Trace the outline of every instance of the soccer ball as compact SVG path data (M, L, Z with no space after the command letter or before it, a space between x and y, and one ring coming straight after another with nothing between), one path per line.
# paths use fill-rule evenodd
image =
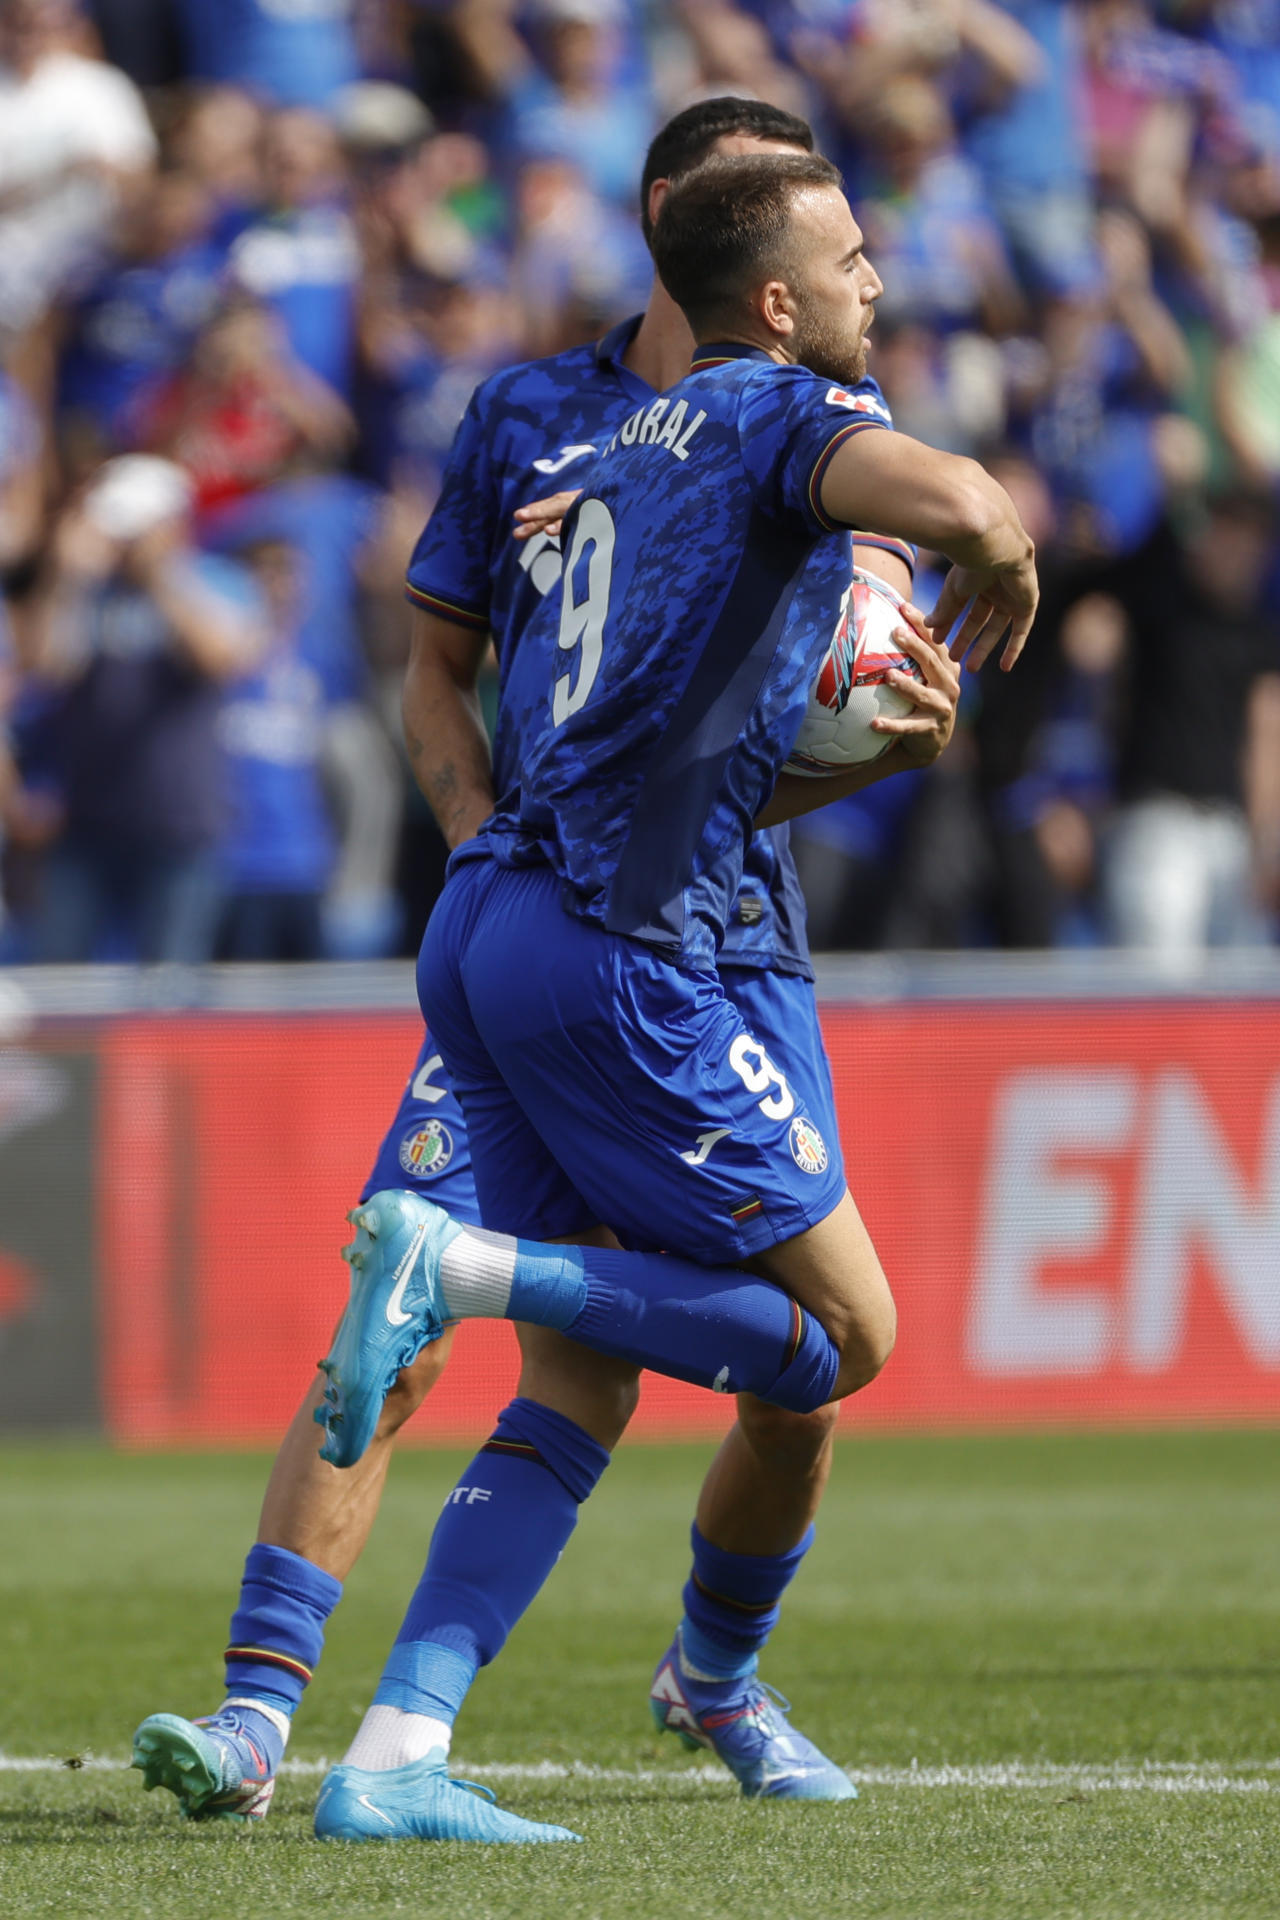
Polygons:
M902 597L876 576L856 569L843 600L835 631L810 695L807 710L783 771L821 778L878 758L893 742L894 737L873 731L869 723L879 715L901 717L911 711L911 701L883 681L892 668L922 679L918 665L894 645L894 634L902 624Z

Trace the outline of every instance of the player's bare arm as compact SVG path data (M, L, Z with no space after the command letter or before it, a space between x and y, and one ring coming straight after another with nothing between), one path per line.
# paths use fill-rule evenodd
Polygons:
M834 453L821 486L822 510L834 521L886 532L942 553L954 563L927 624L945 635L971 601L972 605L951 642L951 654L958 660L971 646L970 669L980 666L1009 628L1000 663L1006 670L1015 663L1030 632L1039 598L1033 546L1006 491L975 461L938 451L902 434L863 433L852 436Z
M472 836L492 810L494 802L489 744L477 693L479 669L489 643L488 636L415 607L412 616L410 655L405 679L402 708L405 739L415 779L451 849Z

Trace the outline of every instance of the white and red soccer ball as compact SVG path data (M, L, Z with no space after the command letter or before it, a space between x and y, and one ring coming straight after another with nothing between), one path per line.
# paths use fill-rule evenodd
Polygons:
M901 612L903 598L877 576L855 569L829 648L811 691L807 709L784 771L811 777L825 777L878 758L896 737L872 730L871 721L880 715L900 718L911 711L911 701L884 681L891 669L922 678L918 665L896 645L896 632L905 624Z

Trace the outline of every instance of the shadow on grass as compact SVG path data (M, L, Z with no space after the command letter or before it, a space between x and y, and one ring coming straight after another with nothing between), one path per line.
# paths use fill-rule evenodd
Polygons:
M141 1808L127 1811L99 1803L92 1806L0 1808L0 1846L81 1844L88 1840L108 1843L125 1835L131 1840L164 1840L197 1846L220 1841L235 1845L254 1844L258 1836L225 1822L193 1823L167 1816L162 1809ZM301 1826L300 1820L281 1824L281 1828ZM299 1838L298 1832L286 1837Z

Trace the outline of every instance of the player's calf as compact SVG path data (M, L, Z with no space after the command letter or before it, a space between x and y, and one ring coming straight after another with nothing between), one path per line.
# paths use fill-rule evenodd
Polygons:
M423 1403L443 1373L452 1344L452 1331L451 1327L436 1341L424 1348L412 1362L401 1370L389 1391L378 1420L374 1441L389 1443Z
M741 1395L738 1402L738 1423L757 1472L773 1477L781 1477L789 1484L803 1482L819 1471L825 1477L831 1442L839 1419L838 1403L828 1403L812 1412L796 1413L749 1395Z
M640 1373L633 1363L588 1349L552 1330L520 1323L516 1329L523 1359L517 1392L523 1398L550 1408L588 1433L599 1444L611 1450L622 1436L639 1403Z

